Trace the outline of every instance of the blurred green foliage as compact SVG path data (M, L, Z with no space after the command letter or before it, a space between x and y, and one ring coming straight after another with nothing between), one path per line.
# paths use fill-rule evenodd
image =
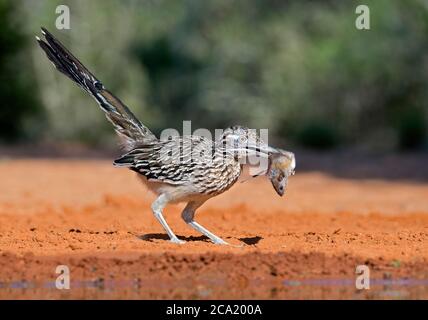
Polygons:
M35 95L34 85L35 81L28 58L23 55L26 48L26 40L23 34L20 30L20 26L14 18L14 14L16 11L16 3L11 1L0 0L0 104L0 141L5 142L13 142L23 138L29 138L32 130L27 125L29 120L34 122L30 126L34 128L39 126L41 121L40 115L44 112ZM27 49L26 53L28 56L29 52Z
M301 132L297 135L297 140L307 147L315 149L330 149L338 144L338 135L332 125L328 123L323 123L310 122L306 126L302 126Z
M226 0L142 1L131 0L63 1L55 0L23 1L18 13L9 2L2 1L0 38L2 49L1 77L15 80L15 90L10 92L5 81L1 83L2 97L11 92L6 101L14 101L9 115L0 117L0 136L5 139L21 135L23 130L37 130L22 126L23 119L35 117L31 110L39 106L35 101L27 101L33 96L19 80L28 80L34 72L43 104L41 112L47 115L47 124L40 129L45 139L57 141L81 141L92 144L105 144L111 141L112 130L92 101L68 80L53 70L31 36L15 44L21 38L10 17L25 21L25 34L35 34L43 24L60 38L108 87L125 101L141 120L156 132L168 127L181 128L181 120L192 120L193 127L220 128L233 124L240 124L258 128L269 128L271 136L292 143L323 149L344 145L363 146L376 149L417 148L426 145L427 130L428 72L428 6L424 0L365 0L370 9L371 30L361 31L355 28L355 9L359 1ZM71 9L71 30L55 30L55 7L66 3ZM10 63L18 50L27 53L34 70L23 64ZM30 43L33 49L29 53L22 48ZM17 70L9 70L3 65L15 65ZM13 128L5 130L6 123Z

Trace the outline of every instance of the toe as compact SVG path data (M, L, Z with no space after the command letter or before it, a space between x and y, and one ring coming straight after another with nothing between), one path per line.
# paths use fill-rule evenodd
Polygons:
M220 239L221 240L213 241L214 244L219 245L228 245L230 244L225 241Z

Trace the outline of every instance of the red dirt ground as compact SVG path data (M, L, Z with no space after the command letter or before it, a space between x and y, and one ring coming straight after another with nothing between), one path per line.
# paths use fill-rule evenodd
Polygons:
M150 211L150 203L154 198L130 170L113 168L109 160L8 160L0 161L0 298L108 298L250 298L276 299L291 298L352 298L428 298L428 184L399 180L342 179L315 172L299 172L291 178L285 198L278 197L267 179L262 177L243 183L238 183L229 191L207 202L198 212L196 220L235 246L215 246L188 227L180 218L181 205L168 206L164 216L178 236L189 241L183 245L172 245ZM372 282L370 290L356 290L355 285L355 267L361 264L369 265ZM55 266L68 265L71 272L71 290L59 290L52 287L56 279Z

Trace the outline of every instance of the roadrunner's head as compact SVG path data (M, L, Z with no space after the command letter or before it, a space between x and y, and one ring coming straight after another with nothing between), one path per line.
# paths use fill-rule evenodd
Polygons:
M233 126L226 129L225 130L220 138L221 143L230 151L234 152L238 158L244 158L255 154L268 156L274 149L268 146L268 144L261 139L257 134L256 130L241 126Z

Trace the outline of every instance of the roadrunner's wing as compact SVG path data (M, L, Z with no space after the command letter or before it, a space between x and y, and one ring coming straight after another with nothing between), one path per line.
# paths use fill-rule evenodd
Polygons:
M213 146L212 141L198 136L190 136L186 137L176 137L171 140L159 141L155 143L142 145L130 151L118 159L114 160L114 165L122 167L127 167L145 176L151 181L159 181L170 184L177 185L181 185L194 182L199 179L204 179L207 172L213 159L213 154L211 151Z
M153 133L139 121L121 100L108 91L100 81L73 55L50 33L44 28L41 29L46 41L36 37L39 44L56 69L71 79L94 98L104 112L107 118L114 126L115 131L124 139L124 146L126 150L130 150L137 145L146 143L157 140Z

